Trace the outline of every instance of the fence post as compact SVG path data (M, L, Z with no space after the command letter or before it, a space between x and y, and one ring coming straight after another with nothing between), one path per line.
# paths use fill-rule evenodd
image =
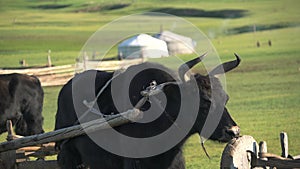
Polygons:
M260 160L268 161L268 158L262 156L266 153L267 153L267 145L266 141L261 141L259 144L259 156ZM261 168L266 169L270 169L271 168L272 169L273 167L270 167L266 166Z
M267 158L263 158L263 154L266 153L267 153L267 143L265 141L261 141L259 144L259 157L262 161L263 160L267 161Z
M22 67L26 67L27 65L25 59L23 59L18 62L20 63Z
M287 133L283 132L281 132L280 135L280 139L282 152L281 156L285 158L289 157L288 156L288 138Z
M87 70L87 66L88 56L86 51L84 51L83 62L84 71Z
M50 53L51 55L51 50L49 48L48 53L47 62L48 60L47 65L49 67L53 66L52 65L51 61L51 57Z

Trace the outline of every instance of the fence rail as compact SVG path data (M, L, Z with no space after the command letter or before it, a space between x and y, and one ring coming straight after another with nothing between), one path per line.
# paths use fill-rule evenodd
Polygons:
M21 73L31 75L39 75L52 74L58 72L74 71L75 66L70 64L70 65L55 66L51 67L32 68L26 69L0 69L0 74L18 73Z
M59 66L47 67L39 68L19 69L0 69L0 74L4 74L19 73L23 74L34 75L38 77L41 82L41 85L44 86L53 86L62 85L64 84L74 76L75 69L75 65L62 65L64 66Z

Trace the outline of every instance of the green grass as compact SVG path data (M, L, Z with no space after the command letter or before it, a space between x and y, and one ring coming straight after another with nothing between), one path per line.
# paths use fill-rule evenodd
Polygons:
M74 0L50 1L28 0L24 1L18 0L1 0L0 5L0 67L16 67L20 59L25 59L29 65L41 65L47 63L47 51L51 49L52 62L56 65L72 64L86 41L98 28L111 21L122 16L135 13L156 10L162 8L172 8L181 9L190 8L208 11L214 11L226 9L247 10L246 15L240 18L216 18L187 16L183 17L201 29L211 40L221 57L222 61L234 59L233 52L239 53L242 58L242 64L232 72L226 74L227 89L230 99L227 106L231 114L240 126L243 135L252 135L257 141L266 140L268 145L268 152L280 154L279 132L283 131L287 132L289 137L289 150L292 155L300 155L300 117L299 113L300 107L300 65L299 49L300 39L299 14L300 1L294 0L281 1L277 0L256 0L250 1L228 0L199 1L195 0L185 1L149 1L122 1L123 4L131 4L126 7L114 10L107 10L111 5L121 4L120 0L106 1L92 1ZM186 143L184 151L188 169L211 168L219 168L221 154L225 144L209 141L205 143L208 152L212 158L211 161L206 157L199 144L199 138L195 135ZM57 95L61 87L45 87L44 112L45 122L44 127L47 132L53 130L56 110ZM89 12L75 12L93 8L98 7ZM253 33L252 26L257 26L257 32ZM261 48L256 47L257 40L261 43ZM272 47L267 46L268 40L272 41ZM115 48L109 53L114 56ZM184 60L188 59L192 56L186 56ZM5 136L1 135L2 141Z
M60 91L61 87L45 87L44 90L45 97L44 101L44 105L43 109L44 109L43 113L44 117L44 130L47 131L52 131L54 130L55 116L57 108L57 102L56 102L58 97L59 89Z

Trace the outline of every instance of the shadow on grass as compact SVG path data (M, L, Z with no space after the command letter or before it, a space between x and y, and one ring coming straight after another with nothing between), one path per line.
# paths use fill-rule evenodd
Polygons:
M247 12L247 10L235 9L229 9L217 10L207 11L202 9L188 8L160 8L150 11L153 12L159 12L166 13L178 16L193 17L202 17L221 18L240 18L245 16Z
M130 4L126 4L121 3L119 4L100 5L90 6L80 9L73 11L75 12L95 12L104 11L115 10L124 8L130 6Z
M44 10L51 9L59 9L66 8L72 6L72 4L46 4L44 5L32 6L32 8L37 9L46 9Z
M296 24L290 23L275 23L277 24L263 25L249 25L235 28L229 29L227 33L230 34L234 34L245 33L257 31L271 30L285 28L291 27L295 27L300 26L300 25L295 23Z

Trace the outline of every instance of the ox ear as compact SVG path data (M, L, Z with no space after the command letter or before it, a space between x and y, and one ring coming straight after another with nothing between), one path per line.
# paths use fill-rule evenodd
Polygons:
M224 64L219 65L207 74L210 76L212 76L220 74L225 73L235 68L240 64L241 60L239 56L237 55L239 54L234 53L235 57L236 55L236 60L223 63Z

